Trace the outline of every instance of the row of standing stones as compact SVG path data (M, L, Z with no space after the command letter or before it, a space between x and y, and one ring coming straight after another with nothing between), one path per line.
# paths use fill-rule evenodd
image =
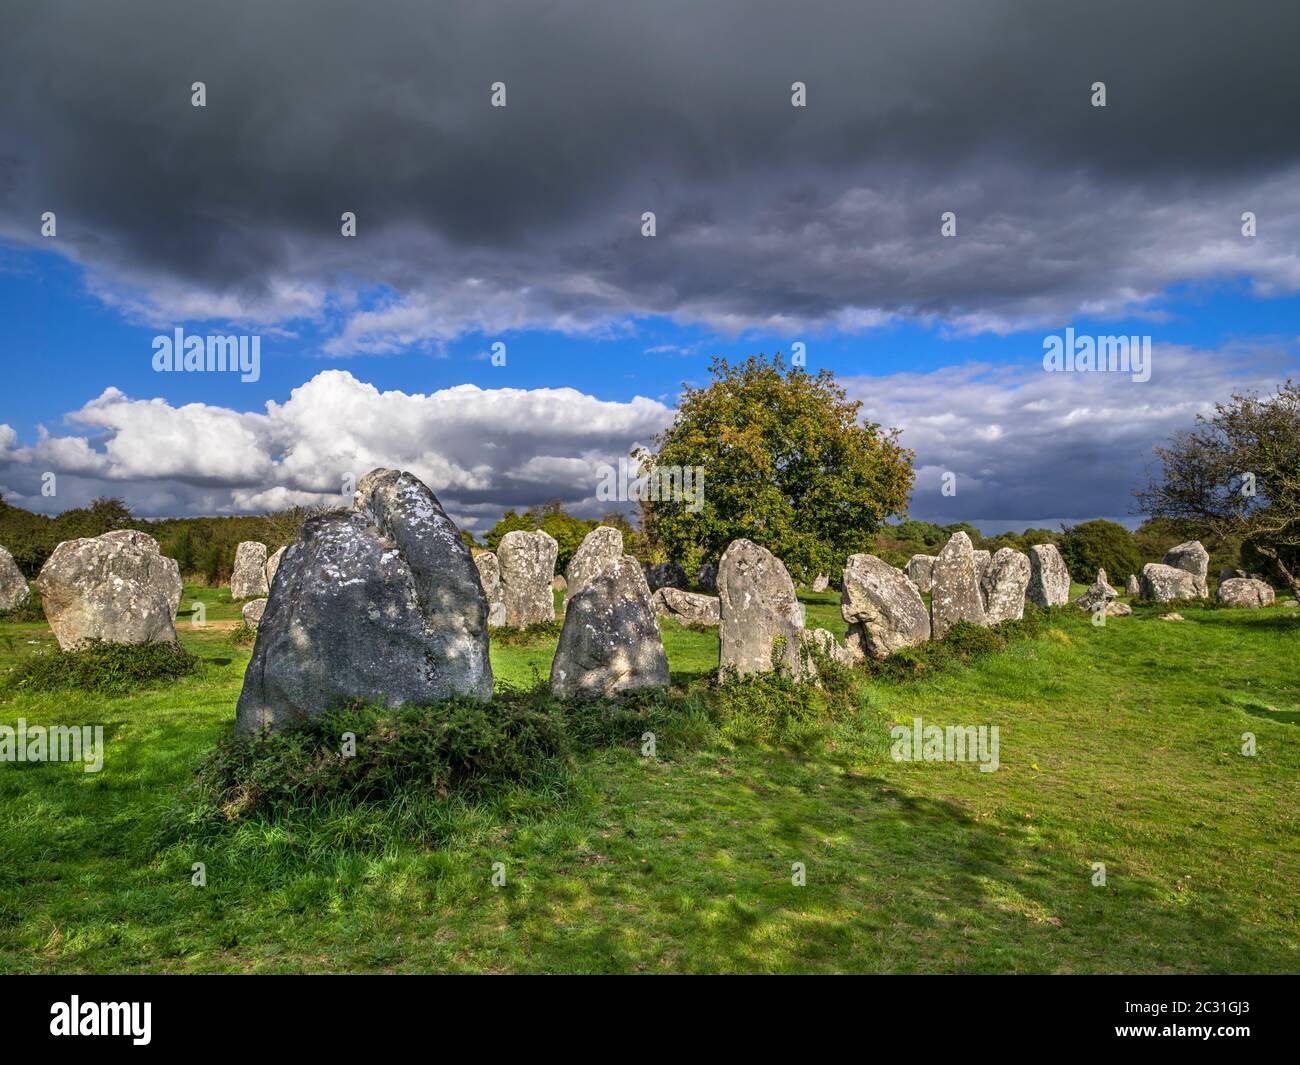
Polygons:
M488 630L554 622L553 580L558 544L542 530L506 533L495 552L472 553L430 489L410 473L378 468L361 480L352 507L319 514L306 521L296 542L268 556L265 544L239 544L231 586L232 598L248 599L243 614L258 632L236 711L237 731L246 734L306 718L327 706L358 699L394 706L432 703L458 694L487 700L493 689ZM965 532L956 533L936 556L916 555L901 570L868 553L850 555L841 580L841 614L849 626L843 645L826 629L807 630L794 583L782 561L754 542L739 538L698 579L717 596L683 590L666 582L687 583L679 566L644 567L625 551L620 531L603 525L589 533L569 564L564 581L564 621L550 676L551 689L559 696L599 696L670 683L658 618L720 627L720 671L743 675L783 668L798 677L815 676L817 653L847 666L941 638L960 620L983 626L1023 617L1026 601L1054 607L1069 602L1071 575L1054 545L978 552ZM60 544L36 578L47 618L62 648L71 649L91 639L128 643L177 641L174 623L183 590L177 566L146 533L123 530ZM1128 583L1144 599L1166 601L1207 596L1208 552L1196 541L1179 545ZM1217 595L1227 605L1257 607L1273 602L1268 584L1232 571L1222 575ZM1114 617L1130 612L1102 572L1075 605ZM8 601L29 592L9 555L0 548L0 586Z

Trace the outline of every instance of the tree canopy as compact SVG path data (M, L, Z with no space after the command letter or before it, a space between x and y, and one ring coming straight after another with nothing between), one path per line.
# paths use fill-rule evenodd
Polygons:
M715 562L733 539L745 536L780 556L797 580L835 571L850 553L871 550L874 535L888 518L904 516L913 479L912 452L899 445L898 430L884 431L876 424L859 420L861 403L850 400L828 369L811 374L796 366L787 370L779 353L771 358L756 356L734 365L719 357L710 366L712 381L707 387L685 389L673 424L637 455L646 469L703 468L702 500L681 497L653 500L643 510L646 535L664 554L693 570L700 562Z

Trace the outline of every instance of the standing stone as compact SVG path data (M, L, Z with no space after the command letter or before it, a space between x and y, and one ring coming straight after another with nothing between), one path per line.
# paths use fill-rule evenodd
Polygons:
M303 525L299 539L286 550L261 621L237 708L236 731L246 734L308 718L332 706L358 699L391 707L430 704L460 693L487 700L493 689L487 629L487 599L469 549L431 491L413 474L377 468L359 482L352 510L337 510L311 517Z
M1208 595L1207 575L1210 554L1199 541L1190 541L1178 545L1168 551L1163 558L1163 564L1185 570L1195 577L1195 596L1204 597Z
M1041 606L1060 606L1069 602L1071 579L1065 563L1057 547L1052 544L1041 544L1030 548L1031 577L1026 595L1029 600Z
M689 592L674 588L665 587L658 590L652 595L652 602L657 616L673 618L683 625L695 625L716 626L720 623L720 605L718 597Z
M488 622L489 629L505 625L505 607L502 597L500 570L498 559L494 553L485 551L472 556L489 605Z
M711 563L705 563L700 566L697 572L696 581L697 587L708 593L715 593L717 589L717 566Z
M932 589L932 575L935 556L918 554L911 556L906 565L906 573L908 577L922 594L929 594Z
M974 551L975 566L977 582L982 586L989 567L991 563L992 556L990 551L981 549Z
M567 587L564 598L565 608L573 596L582 591L591 580L608 567L621 560L624 555L623 535L619 529L608 526L599 526L587 533L570 562L566 572Z
M1099 569L1096 580L1083 594L1076 599L1075 604L1080 610L1093 611L1100 607L1106 607L1106 613L1110 613L1109 606L1116 600L1118 593L1109 583L1104 569Z
M895 651L927 641L931 634L931 622L924 603L914 583L900 571L868 553L850 555L843 573L841 588L841 615L849 625L845 643L855 660L867 657L883 658Z
M551 668L550 687L555 696L606 696L636 688L668 686L669 669L643 569L633 556L622 555L591 576L569 602L559 643Z
M259 542L246 541L240 543L237 547L230 586L231 596L236 601L246 599L269 596L269 588L266 573L268 559L266 546Z
M0 610L13 610L27 602L30 592L28 583L9 552L0 546Z
M268 595L281 559L286 548L282 546L268 557L265 567L265 573Z
M656 564L647 563L645 567L645 575L652 592L664 587L683 588L688 582L686 573L683 567L674 561Z
M780 661L795 676L801 675L800 634L804 626L802 612L796 596L795 587L784 564L765 548L743 538L730 542L719 564L718 585L720 604L720 674L732 669L739 675L771 671L774 667L774 642L781 641Z
M1158 563L1148 563L1143 568L1141 578L1141 599L1159 602L1168 602L1183 599L1195 598L1199 596L1196 574L1182 568Z
M249 628L256 630L259 625L264 614L268 599L260 598L245 603L241 611L244 624Z
M1132 597L1139 597L1141 592L1141 588L1139 579L1136 575L1130 574L1126 583L1125 593Z
M1275 601L1275 594L1273 588L1265 582L1249 578L1232 578L1219 584L1217 592L1217 599L1226 606L1255 609L1273 605Z
M977 570L976 553L967 532L960 531L952 536L936 558L932 570L931 611L931 626L933 639L942 639L952 625L962 620L983 626L988 624L981 594Z
M45 615L62 649L71 650L93 639L116 643L177 642L174 621L183 590L177 562L161 555L156 539L134 530L117 530L92 538L61 542L46 562L36 580Z
M555 618L554 603L551 585L558 548L558 542L543 530L530 531L516 530L505 534L500 541L496 552L500 570L502 597L505 609L505 626L522 629L534 624L553 622Z
M830 581L826 575L818 575L814 580L810 589L815 593L826 592Z
M843 666L852 667L863 657L862 652L849 646L841 645L830 631L823 628L804 630L800 633L801 644L806 648L815 648L831 660Z
M1031 564L1028 556L1009 547L1005 547L998 550L993 556L981 584L981 589L989 624L996 624L1003 621L1023 619L1024 614L1025 596L1031 575Z

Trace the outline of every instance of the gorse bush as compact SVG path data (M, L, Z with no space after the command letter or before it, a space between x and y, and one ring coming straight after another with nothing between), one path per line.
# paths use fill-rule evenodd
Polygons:
M123 644L95 641L76 651L53 650L38 653L20 662L3 682L8 689L29 692L75 690L104 695L117 695L173 681L196 671L202 662L199 657L175 645L163 643Z

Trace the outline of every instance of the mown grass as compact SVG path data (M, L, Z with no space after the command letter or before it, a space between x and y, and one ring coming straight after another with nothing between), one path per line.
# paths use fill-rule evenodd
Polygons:
M728 693L708 686L717 661L716 635L663 624L674 690L618 714L561 710L526 689L509 697L563 720L522 784L516 767L471 789L406 780L365 793L331 780L262 808L231 809L212 799L225 776L202 777L229 735L248 648L233 646L229 631L179 626L182 642L203 664L172 685L109 698L78 690L0 695L0 723L105 724L107 752L101 774L62 764L0 764L0 970L11 972L159 971L774 972L1292 972L1299 968L1300 623L1294 610L1236 611L1186 606L1179 624L1144 609L1100 627L1068 608L1044 619L1037 633L903 679L863 673L799 704L780 686ZM968 763L892 761L888 728L917 717L927 724L999 725L1001 768L989 774ZM552 641L493 646L493 666L502 688L527 689L548 674ZM0 626L0 671L52 642L43 624ZM804 596L809 625L843 633L834 593ZM656 757L642 757L643 732L655 732ZM383 722L357 710L359 735ZM206 887L191 886L194 862L206 866ZM807 868L806 887L791 884L793 862ZM1245 732L1255 734L1257 755L1240 753ZM1106 863L1106 886L1093 886L1096 862Z

